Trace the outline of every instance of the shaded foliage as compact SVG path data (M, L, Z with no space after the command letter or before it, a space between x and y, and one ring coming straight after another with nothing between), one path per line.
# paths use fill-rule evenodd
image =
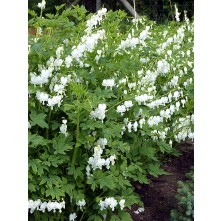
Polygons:
M176 3L181 14L181 21L184 15L183 11L186 10L189 18L193 17L194 13L194 0L136 0L136 8L137 12L141 15L147 16L150 20L154 20L158 22L162 22L174 20L174 4ZM57 1L50 0L46 0L46 7L43 13L56 13L54 5L58 5L65 4L67 6L74 2L74 0L55 0ZM117 10L119 9L127 11L121 2L116 0L102 0L102 6L110 10ZM77 4L84 5L87 10L92 13L96 12L96 1L86 0L82 0ZM28 0L29 9L40 11L37 7L37 3L41 0ZM133 0L128 0L128 1L133 7Z

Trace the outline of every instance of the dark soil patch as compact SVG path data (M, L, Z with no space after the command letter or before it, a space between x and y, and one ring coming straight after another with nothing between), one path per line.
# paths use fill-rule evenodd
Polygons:
M177 201L176 197L178 185L177 184L178 181L185 181L186 177L185 175L190 169L194 164L194 155L193 144L185 143L179 146L179 151L180 149L182 155L178 157L172 157L166 162L162 165L163 169L172 174L170 175L163 175L157 178L153 177L148 177L151 181L150 185L139 184L138 182L135 182L134 185L136 191L140 196L144 204L144 212L139 214L133 213L138 209L138 205L134 205L131 210L130 213L134 221L170 221L170 215L171 209L175 209L177 205Z

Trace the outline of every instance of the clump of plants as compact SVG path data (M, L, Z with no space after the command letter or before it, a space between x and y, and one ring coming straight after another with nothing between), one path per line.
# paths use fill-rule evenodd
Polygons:
M188 180L184 182L180 181L178 183L178 193L176 197L178 201L178 206L177 208L172 210L171 213L171 221L193 221L194 219L194 176L193 169L188 173L187 172L186 176Z
M134 203L144 206L132 185L133 180L148 184L147 174L156 176L167 173L161 168L161 160L164 154L176 154L174 143L194 138L193 125L194 120L193 103L193 25L186 16L185 22L174 22L167 26L158 26L154 22L143 19L129 19L123 11L108 11L104 8L93 14L86 15L85 8L77 6L60 12L64 5L56 6L56 14L43 14L46 2L44 0L38 4L39 11L28 10L32 17L29 21L29 26L36 30L36 35L29 35L28 103L29 107L28 121L29 169L29 220L97 220L132 220L125 208L130 208Z

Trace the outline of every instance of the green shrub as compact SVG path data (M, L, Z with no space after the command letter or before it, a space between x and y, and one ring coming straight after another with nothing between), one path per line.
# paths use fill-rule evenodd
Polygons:
M178 183L179 188L178 189L178 194L176 197L179 202L178 203L178 208L171 211L171 221L193 221L194 219L194 174L192 169L186 176L187 176L188 180L184 182L180 181Z

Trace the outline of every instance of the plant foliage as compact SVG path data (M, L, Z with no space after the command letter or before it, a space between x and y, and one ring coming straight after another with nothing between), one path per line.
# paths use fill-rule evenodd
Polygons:
M185 22L173 22L168 26L158 25L154 22L143 19L135 20L129 19L123 11L107 11L103 8L95 14L86 15L85 7L76 6L70 9L61 11L62 6L56 8L56 13L42 17L43 5L38 12L30 11L33 17L29 22L29 26L36 30L36 35L29 35L29 96L28 100L29 110L29 213L30 220L131 220L130 216L123 208L136 204L143 205L133 188L132 181L137 181L148 184L147 174L158 176L166 173L161 167L161 160L164 154L176 154L176 150L173 144L193 138L193 23L186 18Z

